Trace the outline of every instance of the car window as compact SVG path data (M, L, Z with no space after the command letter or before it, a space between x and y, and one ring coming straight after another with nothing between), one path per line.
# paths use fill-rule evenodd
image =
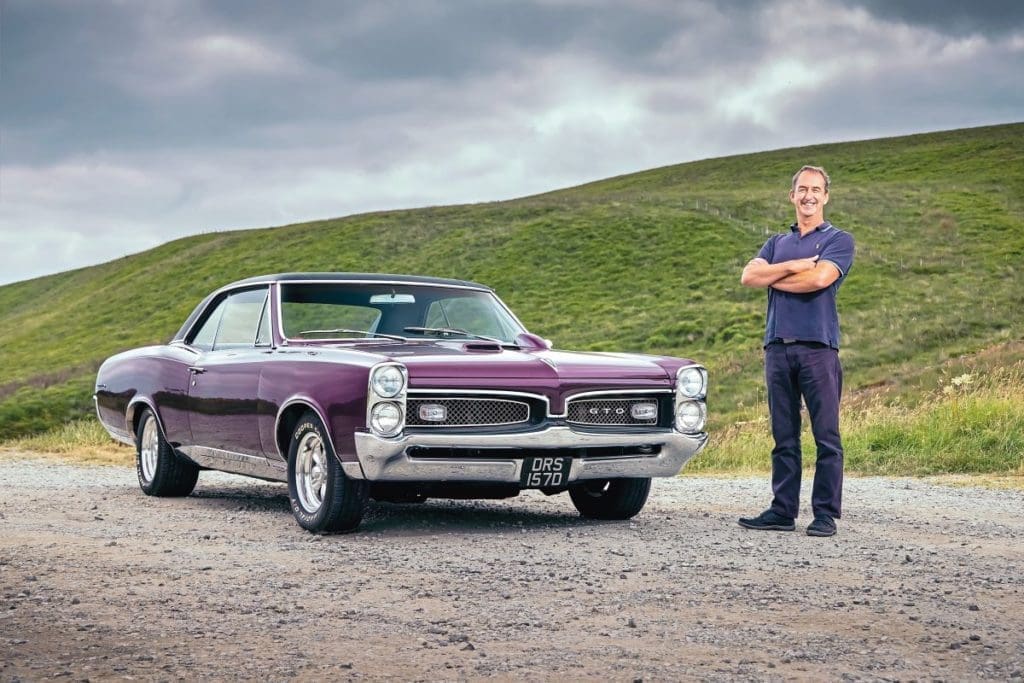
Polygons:
M365 306L297 301L283 301L282 306L282 316L285 337L300 338L349 337L354 335L335 331L340 330L356 330L374 332L381 314L379 309Z
M255 343L262 313L267 299L267 288L244 291L230 295L226 300L223 314L217 332L213 349L252 347Z
M285 282L280 284L280 325L285 338L306 340L353 339L372 337L372 333L417 339L445 337L470 339L477 335L489 336L510 342L524 329L492 293L468 288L382 282ZM452 334L443 328L462 328L467 335Z
M495 312L495 307L487 300L476 296L468 297L445 298L436 300L428 308L425 325L429 327L442 327L462 329L481 335L507 340L512 336L510 328L502 324Z
M212 349L217 330L225 308L226 300L225 298L216 307L213 311L206 319L198 331L192 338L190 344L195 347L206 350Z
M260 316L260 320L256 340L256 346L267 346L271 345L272 341L270 318L269 297L266 297L262 309Z

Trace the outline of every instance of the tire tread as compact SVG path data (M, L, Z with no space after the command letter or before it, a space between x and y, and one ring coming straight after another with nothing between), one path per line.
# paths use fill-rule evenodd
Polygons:
M625 478L608 480L609 486L608 490L598 497L586 491L584 483L569 487L570 498L581 515L588 518L606 520L624 520L632 518L642 510L648 497L651 484L651 478Z

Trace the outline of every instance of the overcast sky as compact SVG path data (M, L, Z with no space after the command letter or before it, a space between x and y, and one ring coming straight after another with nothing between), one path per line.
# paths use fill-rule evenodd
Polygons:
M689 0L511 0L299 1L257 0L0 0L0 284L109 260L192 233L283 224L376 210L513 198L643 169L704 158L815 143L879 137L1024 120L1024 1L783 0L720 2Z

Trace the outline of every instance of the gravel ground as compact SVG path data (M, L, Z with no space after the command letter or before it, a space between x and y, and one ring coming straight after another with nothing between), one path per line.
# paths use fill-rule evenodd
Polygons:
M141 678L146 680L316 678L438 680L478 679L727 680L743 679L1020 680L1024 677L1024 492L940 487L912 480L848 479L839 536L822 540L799 533L753 532L737 527L736 517L765 507L767 480L714 478L656 480L648 507L631 522L594 522L578 518L567 497L530 493L509 501L432 501L419 505L374 504L356 534L312 536L293 523L284 486L205 471L192 497L160 500L141 495L132 469L65 465L8 453L0 463L0 680Z

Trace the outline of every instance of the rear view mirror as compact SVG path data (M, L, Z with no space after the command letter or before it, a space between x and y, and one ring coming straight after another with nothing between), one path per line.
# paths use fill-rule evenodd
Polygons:
M411 294L405 294L392 293L388 294L375 294L370 297L369 303L374 304L408 304L415 303L415 297Z

